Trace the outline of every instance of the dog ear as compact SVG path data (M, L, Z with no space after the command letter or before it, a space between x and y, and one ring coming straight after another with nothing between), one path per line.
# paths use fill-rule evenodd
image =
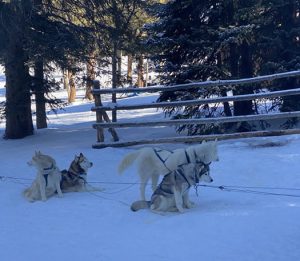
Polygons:
M80 153L79 157L83 157L83 153Z

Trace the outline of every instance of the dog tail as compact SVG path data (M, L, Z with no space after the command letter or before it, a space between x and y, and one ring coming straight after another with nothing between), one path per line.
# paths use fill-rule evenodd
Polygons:
M118 171L120 175L126 168L127 168L135 161L139 154L139 151L137 151L126 155L121 162L118 167Z
M22 194L29 202L33 202L36 200L34 199L33 198L31 188L29 187L30 188L26 188L22 193Z
M141 209L149 209L150 207L151 202L150 201L141 200L133 202L131 206L131 210L135 212L136 211L140 210Z

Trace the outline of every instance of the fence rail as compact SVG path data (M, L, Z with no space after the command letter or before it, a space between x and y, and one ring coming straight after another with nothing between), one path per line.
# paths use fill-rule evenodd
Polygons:
M172 125L195 124L216 124L233 122L254 121L300 117L300 111L266 114L225 117L175 120L166 120L142 122L135 121L125 122L112 122L111 123L105 111L129 110L140 109L190 106L215 103L240 101L260 99L265 99L296 95L300 95L300 88L278 91L252 94L231 96L204 99L170 102L150 103L131 105L123 105L113 104L109 106L103 106L101 102L101 94L124 93L171 91L195 88L208 88L213 86L242 85L238 87L241 88L246 84L265 81L270 81L283 78L300 76L300 71L289 72L276 74L236 80L224 80L201 82L171 86L161 86L142 88L129 88L107 89L100 89L99 82L95 81L94 86L93 93L95 97L95 106L90 109L96 113L96 123L92 125L97 131L97 142L92 148L116 147L137 145L140 144L149 144L179 142L195 142L203 140L208 140L217 138L222 139L261 136L291 134L300 133L299 129L287 130L259 131L243 133L221 134L176 137L134 141L120 141L114 128L169 126ZM104 143L103 129L108 128L113 137L114 142Z
M263 93L252 94L221 97L203 99L193 100L180 101L170 102L148 103L145 104L123 105L113 104L109 106L96 106L92 107L91 111L100 111L98 110L110 111L115 109L120 110L130 110L154 108L164 108L178 106L178 107L187 106L204 105L202 104L219 103L233 101L241 101L268 98L282 97L286 96L299 95L300 91L300 87L295 89L286 90L282 91L278 91Z
M238 85L243 85L257 82L268 81L272 81L276 79L291 77L300 76L300 71L292 71L288 72L273 74L271 75L259 76L251 78L247 78L234 80L220 80L214 81L196 82L184 84L180 84L171 86L167 86L159 85L154 87L132 88L100 89L94 89L92 94L101 94L124 93L134 93L149 92L170 91L174 91L184 89L198 88L203 88L219 86Z

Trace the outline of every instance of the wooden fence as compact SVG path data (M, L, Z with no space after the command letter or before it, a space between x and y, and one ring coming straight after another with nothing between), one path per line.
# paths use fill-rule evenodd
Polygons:
M168 126L172 125L193 124L217 124L222 123L266 120L277 119L283 119L295 117L300 117L300 111L266 114L225 117L189 119L150 121L146 122L137 121L133 120L129 122L111 122L106 111L131 110L153 108L162 108L180 106L186 106L208 104L215 103L251 100L266 98L271 98L296 95L300 95L300 88L278 91L262 93L221 97L183 101L167 102L153 103L133 105L123 105L113 104L113 106L103 106L101 100L101 94L126 93L159 92L162 91L173 91L185 89L193 89L208 88L218 86L239 85L240 89L246 84L267 81L283 78L300 76L300 71L289 72L276 74L236 80L224 80L200 82L170 86L158 86L142 88L128 88L106 89L101 89L98 81L94 81L94 87L93 92L95 99L95 106L91 108L96 114L96 123L92 125L97 131L97 143L93 145L93 148L118 147L145 144L170 143L181 142L199 142L203 140L240 138L264 136L275 136L289 134L296 134L300 133L300 129L273 130L271 131L255 131L239 133L223 134L184 136L145 140L127 141L120 141L115 128ZM104 129L107 128L113 137L114 142L104 143Z

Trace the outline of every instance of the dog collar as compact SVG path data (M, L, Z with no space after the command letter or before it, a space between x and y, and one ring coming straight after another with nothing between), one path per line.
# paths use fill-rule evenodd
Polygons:
M47 168L43 168L44 171L48 171L53 169L54 167L53 162L50 167Z

